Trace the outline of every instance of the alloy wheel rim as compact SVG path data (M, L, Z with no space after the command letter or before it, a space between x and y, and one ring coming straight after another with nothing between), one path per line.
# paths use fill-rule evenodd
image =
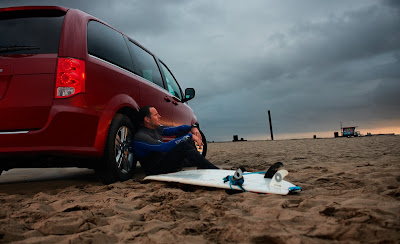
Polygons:
M118 129L118 130L116 134L115 141L115 159L117 166L121 173L125 173L123 174L129 173L132 168L134 159L134 155L131 151L130 153L128 148L129 144L132 140L132 134L128 127L124 126L123 126Z

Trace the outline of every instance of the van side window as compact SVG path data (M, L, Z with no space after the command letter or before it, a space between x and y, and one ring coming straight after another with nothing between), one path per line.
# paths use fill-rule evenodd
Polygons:
M162 69L165 76L166 81L167 85L167 90L173 95L180 99L182 99L181 91L179 86L177 82L169 70L164 64L160 62L161 64Z
M128 41L128 46L131 52L133 62L134 72L136 74L156 84L161 87L164 87L160 71L153 56L149 53L131 41Z
M126 69L132 70L132 63L127 46L122 34L105 25L100 23L96 21L91 21L88 23L87 34L88 53L92 55L102 59Z

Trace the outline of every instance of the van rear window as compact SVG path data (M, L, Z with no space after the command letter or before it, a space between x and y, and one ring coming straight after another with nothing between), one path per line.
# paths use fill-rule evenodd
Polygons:
M20 10L16 11L12 11L0 12L0 55L23 54L33 54L58 53L59 43L65 12L57 10Z

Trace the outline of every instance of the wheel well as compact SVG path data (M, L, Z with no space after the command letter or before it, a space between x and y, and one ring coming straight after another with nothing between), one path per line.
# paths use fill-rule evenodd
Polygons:
M138 111L130 107L121 107L117 112L117 113L126 115L132 122L132 123L136 129L139 123L136 115L137 115Z

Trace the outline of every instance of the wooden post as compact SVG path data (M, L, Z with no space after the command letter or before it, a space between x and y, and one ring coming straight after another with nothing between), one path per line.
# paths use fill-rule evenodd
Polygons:
M269 124L270 126L271 140L275 140L273 138L273 133L272 126L271 117L270 110L268 110Z

